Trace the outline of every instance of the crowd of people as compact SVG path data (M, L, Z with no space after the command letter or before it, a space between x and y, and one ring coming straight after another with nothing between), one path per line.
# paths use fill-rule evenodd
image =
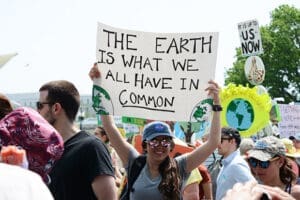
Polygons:
M204 135L203 140L200 145L194 145L192 151L172 157L171 153L175 146L174 133L169 124L161 121L153 121L145 125L142 132L142 153L138 152L136 148L122 136L111 115L101 115L102 126L96 128L94 134L79 129L75 124L75 120L80 104L80 95L73 83L65 80L59 80L46 83L40 87L36 112L26 108L13 109L9 99L4 95L0 93L0 143L1 147L0 180L0 199L42 199L71 200L101 199L110 200L123 199L139 200L168 199L174 200L209 199L224 200L243 199L249 200L264 199L300 199L299 171L300 165L300 132L289 138L280 138L272 136L267 136L254 141L250 138L243 138L237 129L230 127L221 127L220 114L222 110L219 94L220 88L216 82L210 80L205 91L213 100L213 110L211 125L208 133ZM101 78L101 72L95 63L89 74L91 79ZM21 154L13 148L10 154L4 151L10 144L26 152ZM4 159L4 153L10 159ZM20 162L15 161L19 155Z

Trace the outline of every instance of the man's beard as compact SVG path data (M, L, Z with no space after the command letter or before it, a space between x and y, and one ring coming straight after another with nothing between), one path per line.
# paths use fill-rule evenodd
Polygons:
M45 118L48 122L50 124L54 127L55 127L55 124L56 120L53 116L51 111L49 111L46 116Z
M50 125L51 124L54 128L55 126L56 119L52 118L48 121Z

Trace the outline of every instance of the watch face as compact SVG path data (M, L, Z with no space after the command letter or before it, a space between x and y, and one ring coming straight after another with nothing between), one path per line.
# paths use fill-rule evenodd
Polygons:
M213 111L222 111L222 107L219 105L213 105Z

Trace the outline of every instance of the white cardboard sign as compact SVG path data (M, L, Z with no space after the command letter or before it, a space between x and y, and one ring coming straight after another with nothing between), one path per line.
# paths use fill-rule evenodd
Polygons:
M287 138L290 136L294 136L295 134L300 132L300 105L292 105L282 104L278 104L280 112L281 117L281 121L278 124L278 126L281 137L285 137Z
M101 87L102 94L106 99L106 109L110 114L122 116L127 116L159 120L186 121L190 121L191 115L197 104L202 100L207 98L205 89L209 80L214 79L217 55L218 33L214 32L194 33L156 33L127 30L111 27L98 22L97 35L97 50L96 54L97 60L101 73L101 81L94 83Z
M263 53L263 50L261 38L258 21L256 20L251 20L243 22L242 22L238 24L238 27L241 45L243 57L244 56L258 55Z

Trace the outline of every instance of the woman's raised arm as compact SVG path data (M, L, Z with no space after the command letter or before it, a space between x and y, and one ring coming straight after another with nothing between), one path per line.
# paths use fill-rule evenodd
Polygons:
M111 146L114 148L122 161L124 166L126 166L128 162L128 158L130 150L130 149L134 149L134 151L136 151L132 145L127 142L125 138L124 139L116 126L112 115L101 115L101 119L102 121L103 127L105 130L110 141ZM97 64L95 63L93 67L91 69L89 73L90 78L94 81L95 81L100 78L101 78L101 73L98 68Z
M213 115L210 128L210 132L209 136L208 141L203 144L195 149L195 150L187 154L187 171L191 171L205 161L208 156L213 153L213 152L217 147L221 139L221 129L220 114L220 110L218 111L213 111ZM207 93L208 91L208 96L212 97L213 99L213 105L217 105L218 108L222 108L218 105L220 105L219 93L220 89L217 83L213 81L208 81L209 85L206 89Z

